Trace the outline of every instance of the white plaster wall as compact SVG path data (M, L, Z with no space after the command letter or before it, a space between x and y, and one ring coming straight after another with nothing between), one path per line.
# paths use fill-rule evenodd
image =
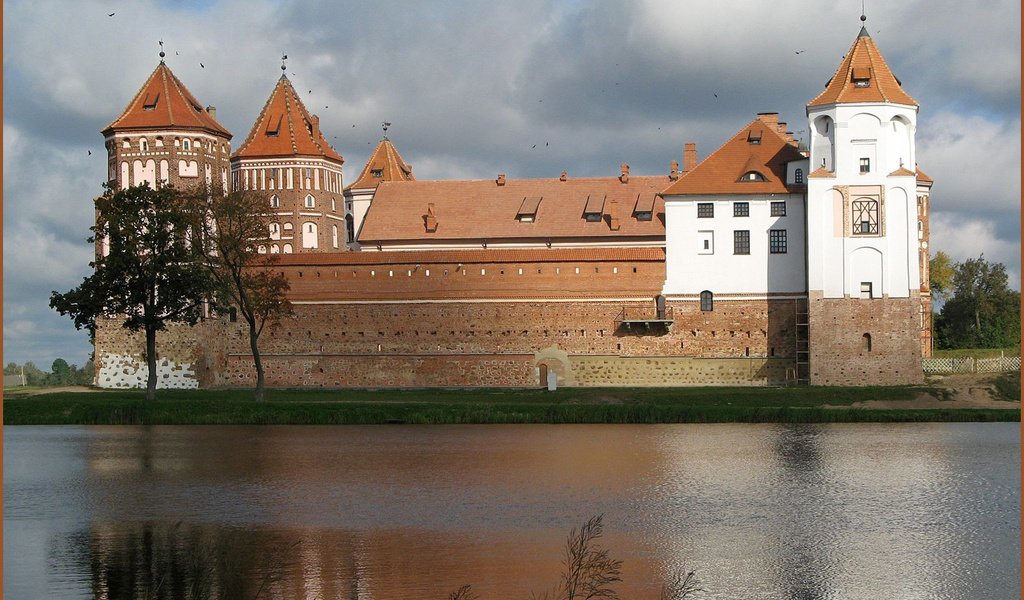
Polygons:
M720 294L763 295L767 293L802 293L806 291L805 279L804 202L802 194L774 195L745 195L666 196L666 280L663 292L666 296L698 294L705 289ZM787 233L787 254L769 254L769 229L785 229ZM734 230L750 230L750 255L734 255ZM715 216L711 218L697 218L697 203L710 202L715 203ZM787 214L783 217L771 217L770 206L771 201L787 201ZM749 217L733 217L733 202L749 202ZM714 239L713 253L706 253L700 241L706 234L711 231Z
M97 386L103 388L145 388L147 383L148 369L145 361L136 356L108 353L103 356L96 377ZM157 363L157 388L164 389L196 389L200 386L192 364L180 364L161 358Z

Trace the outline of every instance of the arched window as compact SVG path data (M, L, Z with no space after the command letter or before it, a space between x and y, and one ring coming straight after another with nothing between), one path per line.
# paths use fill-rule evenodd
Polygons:
M182 142L182 150L187 151L191 150L191 141L188 139L184 139Z
M741 177L741 181L748 182L762 182L766 180L764 176L760 173L756 171L751 171L746 173Z
M337 225L332 225L332 244L333 248L339 248L338 229Z
M140 150L143 152L147 152L149 148L148 146L148 142L146 138L141 138L140 141Z
M804 184L804 174L803 169L797 168L794 174L794 180L796 184Z
M314 249L318 247L318 238L317 224L310 222L302 224L302 248L312 248Z
M272 254L276 254L280 253L280 249L278 245L277 244L273 244L270 249L270 253Z
M280 225L277 223L269 223L269 235L270 239L275 240L280 239L281 235Z
M280 198L276 195L272 195L270 201L270 206L273 208L279 208L280 206Z
M265 254L267 251L266 247L262 245L261 245L257 247L257 250L258 254Z
M354 242L355 235L354 228L354 220L353 215L349 214L345 216L346 228L346 240L348 244Z
M855 235L876 235L879 233L878 222L878 202L874 200L861 198L853 201L851 205L852 215L852 233Z
M862 336L862 347L863 351L868 352L872 352L872 341L870 333L864 333Z
M283 254L289 254L293 252L293 249L291 244L284 244L282 250Z
M709 312L713 310L713 292L706 290L700 293L700 307L701 311L705 312Z
M305 198L305 207L308 208L314 208L315 206L315 200L313 196L308 194Z

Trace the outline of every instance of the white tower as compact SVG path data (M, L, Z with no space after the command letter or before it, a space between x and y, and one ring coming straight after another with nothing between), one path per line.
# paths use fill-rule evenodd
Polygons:
M810 174L808 178L808 275L810 338L810 379L811 383L853 385L914 383L921 381L921 312L915 136L918 105L902 88L864 27L823 92L807 104L810 138Z

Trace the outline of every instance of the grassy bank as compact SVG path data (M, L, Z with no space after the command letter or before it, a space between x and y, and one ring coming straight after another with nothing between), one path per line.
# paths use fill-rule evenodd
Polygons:
M109 391L4 397L3 410L4 425L35 424L342 424L579 423L844 422L965 421L1020 421L1016 404L1002 409L934 408L857 408L850 405L870 400L911 401L929 388L909 387L839 388L819 387L786 388L658 388L624 389L575 388L555 391L494 389L338 390L268 390L266 402L255 404L248 390L161 391L154 402L146 402L141 391Z

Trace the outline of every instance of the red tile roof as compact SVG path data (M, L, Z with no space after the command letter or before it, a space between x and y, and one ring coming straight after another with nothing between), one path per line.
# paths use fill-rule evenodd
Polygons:
M361 174L347 189L367 189L376 188L382 181L410 181L415 180L411 167L404 161L391 141L384 137L379 143L370 157ZM373 171L380 171L380 177L373 175Z
M118 118L108 125L103 131L104 136L114 129L144 129L149 130L173 128L202 130L230 139L231 135L202 105L170 70L162 60Z
M807 104L808 107L837 103L885 102L918 106L917 102L902 89L901 84L891 71L880 51L866 31L862 28L861 32L839 66L836 72L821 93ZM854 79L867 83L859 88Z
M761 116L747 125L690 171L662 191L661 196L695 194L745 194L788 193L795 192L797 188L790 189L785 183L787 163L805 158L788 140L771 116ZM743 176L753 171L760 174L765 181L744 180Z
M931 184L933 182L932 178L925 173L918 167L916 169L917 181L919 182Z
M319 119L307 111L291 83L286 77L282 75L267 101L248 136L231 158L291 157L296 156L321 157L343 163L342 157L329 145L319 128Z
M493 180L413 181L380 183L366 216L359 237L361 243L400 241L481 240L582 237L664 236L663 202L654 196L671 181L666 176L633 176L624 184L617 178L517 179L506 178L503 186ZM605 197L603 219L597 222L586 222L583 215L589 197ZM535 218L531 223L517 219L526 199L538 199ZM632 216L636 206L653 203L655 214L651 221L639 221ZM436 232L427 234L423 225L428 204L434 204L437 223ZM619 228L613 231L611 226L613 206L619 221Z

